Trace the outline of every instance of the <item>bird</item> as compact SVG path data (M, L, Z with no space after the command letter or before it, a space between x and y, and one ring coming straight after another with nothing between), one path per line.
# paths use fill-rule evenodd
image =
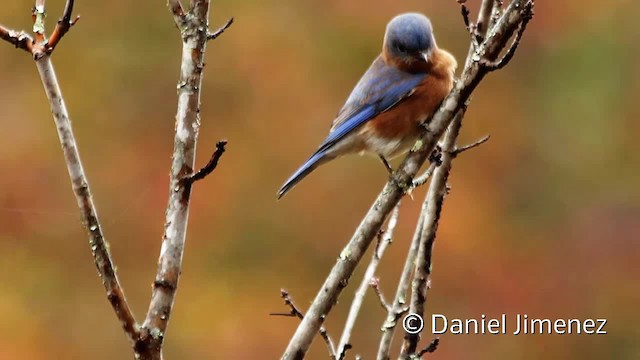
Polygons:
M457 62L453 55L437 46L430 19L425 15L418 13L404 13L394 17L387 24L381 52L375 59L356 85L333 121L328 135L313 154L287 179L277 193L277 200L281 198L304 178L321 165L346 154L358 154L370 153L378 156L391 174L392 170L387 160L408 151L418 141L421 126L432 116L454 85Z

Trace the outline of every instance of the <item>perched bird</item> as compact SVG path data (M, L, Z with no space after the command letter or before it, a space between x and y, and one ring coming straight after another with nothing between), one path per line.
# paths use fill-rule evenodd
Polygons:
M359 81L335 119L328 135L316 151L284 184L277 193L278 200L283 196L305 177L319 166L340 156L351 153L372 153L378 155L390 172L392 170L386 160L409 150L416 142L420 133L420 126L435 112L454 84L454 74L457 64L455 58L448 52L437 47L430 20L424 15L417 13L405 13L395 17L387 25L382 51Z

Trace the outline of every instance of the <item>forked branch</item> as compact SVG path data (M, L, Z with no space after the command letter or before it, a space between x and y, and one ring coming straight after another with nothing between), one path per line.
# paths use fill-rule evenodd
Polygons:
M284 360L303 359L324 320L338 300L339 295L350 279L354 271L384 222L398 202L412 187L414 177L432 152L439 139L452 122L454 118L465 105L476 87L489 71L479 63L482 58L495 59L505 47L508 41L521 24L524 18L528 16L526 9L533 4L533 0L513 0L505 10L502 15L473 53L469 56L459 80L432 118L425 125L425 131L412 151L408 155L378 196L358 227L351 239L342 251L338 259L290 341L282 356ZM381 347L386 348L387 341Z

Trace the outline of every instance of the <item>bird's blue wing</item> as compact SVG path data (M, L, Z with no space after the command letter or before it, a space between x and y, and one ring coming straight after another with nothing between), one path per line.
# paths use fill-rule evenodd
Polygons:
M330 133L320 146L317 152L322 152L328 149L351 132L379 114L387 110L404 98L411 94L427 75L426 73L408 73L391 66L386 65L382 58L378 57L363 76L350 95L334 122Z
M317 150L284 184L278 192L278 198L280 198L323 162L327 160L326 154L336 143L374 117L392 107L406 97L411 95L415 89L424 79L428 75L424 73L408 73L386 65L382 58L378 57L359 81L333 123L330 133Z

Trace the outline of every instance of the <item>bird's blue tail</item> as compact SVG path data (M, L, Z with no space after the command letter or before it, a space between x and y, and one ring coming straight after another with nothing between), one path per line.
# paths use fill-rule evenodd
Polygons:
M281 198L298 183L320 165L329 160L326 155L326 151L318 151L311 156L290 178L286 181L280 189L277 194L277 199Z

